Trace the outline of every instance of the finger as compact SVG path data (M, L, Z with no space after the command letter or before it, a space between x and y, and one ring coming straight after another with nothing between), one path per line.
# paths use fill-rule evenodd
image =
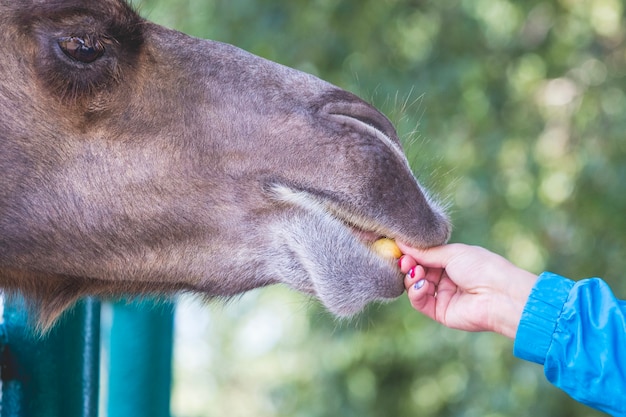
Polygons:
M441 278L437 285L438 292L440 292L445 291L453 294L460 290L457 284L453 281L444 273L445 274L442 274Z
M424 268L426 272L425 277L428 281L432 282L435 288L438 287L442 279L442 278L445 274L445 270L441 268Z
M444 276L437 287L436 292L437 310L433 314L433 318L437 321L446 325L450 325L446 321L447 312L458 294L458 287L448 278Z
M398 261L398 265L403 273L406 274L410 271L410 269L416 266L417 262L412 257L407 255L404 255L400 257Z
M435 287L432 283L425 279L420 279L408 288L407 293L410 302L413 308L432 319L435 319L435 313L436 299L434 296Z
M418 265L414 265L413 267L409 269L405 275L404 284L406 289L408 290L410 286L414 285L418 281L426 277L426 272L423 267Z

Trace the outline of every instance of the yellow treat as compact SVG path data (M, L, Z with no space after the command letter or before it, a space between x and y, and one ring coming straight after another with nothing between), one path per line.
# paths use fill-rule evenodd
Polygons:
M394 240L387 238L381 238L372 243L372 250L382 257L389 259L398 259L403 255L399 248L396 244Z

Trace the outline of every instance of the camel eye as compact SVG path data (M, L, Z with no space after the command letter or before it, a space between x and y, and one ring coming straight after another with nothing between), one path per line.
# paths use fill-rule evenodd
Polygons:
M97 40L88 38L72 37L64 37L57 40L62 51L69 57L77 61L84 63L91 63L103 55L105 49L102 43Z

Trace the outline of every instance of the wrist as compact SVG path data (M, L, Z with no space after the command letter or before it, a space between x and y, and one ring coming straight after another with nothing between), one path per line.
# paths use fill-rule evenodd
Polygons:
M515 339L519 324L521 320L523 311L533 288L538 278L537 275L520 268L515 267L515 270L511 272L506 280L507 284L504 292L501 297L499 309L493 312L495 319L493 330L497 333L501 334L511 339Z

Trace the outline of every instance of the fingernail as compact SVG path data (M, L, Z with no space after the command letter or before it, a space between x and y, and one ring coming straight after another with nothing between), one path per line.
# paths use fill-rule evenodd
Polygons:
M415 290L419 290L420 289L424 286L426 280L422 279L418 281L413 286Z
M408 275L412 278L416 277L415 276L415 267L413 267L408 271L407 275Z
M402 261L403 257L401 256L398 260L398 262L397 260L398 268L401 268L402 266Z

